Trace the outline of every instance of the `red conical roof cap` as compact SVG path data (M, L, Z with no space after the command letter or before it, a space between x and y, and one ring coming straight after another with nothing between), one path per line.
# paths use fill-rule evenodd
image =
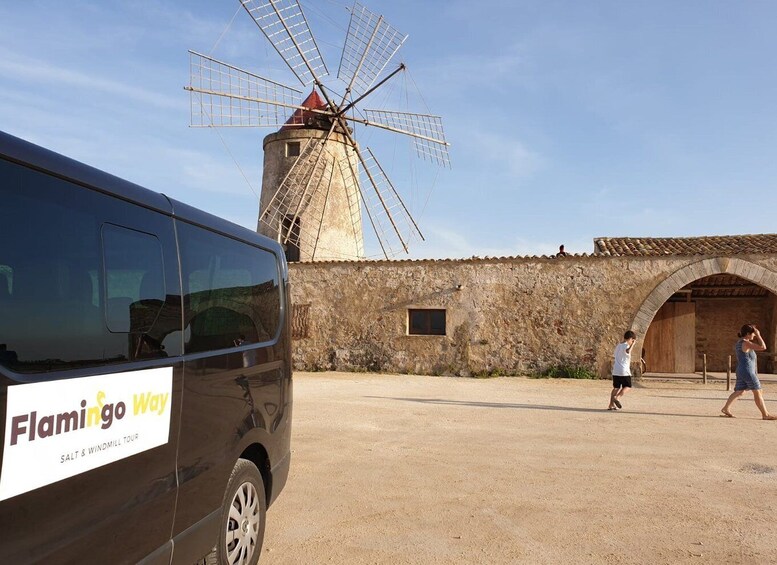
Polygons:
M316 117L316 113L307 110L308 108L312 109L321 110L327 108L326 104L321 98L317 91L313 89L309 96L301 104L305 109L297 108L281 129L281 130L290 129L286 125L303 126L310 124Z

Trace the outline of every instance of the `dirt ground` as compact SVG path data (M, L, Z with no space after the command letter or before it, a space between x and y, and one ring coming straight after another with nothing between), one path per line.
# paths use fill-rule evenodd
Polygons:
M608 381L540 380L520 378L474 379L393 375L296 372L291 473L286 488L269 511L262 562L266 564L587 563L735 563L758 564L777 563L777 422L762 422L749 393L734 405L735 419L719 418L718 413L727 395L724 384L642 381L624 398L622 412L607 412ZM770 410L777 413L777 384L766 384L765 393Z

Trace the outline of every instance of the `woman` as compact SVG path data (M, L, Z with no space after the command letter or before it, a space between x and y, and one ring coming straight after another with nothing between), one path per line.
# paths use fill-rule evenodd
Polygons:
M743 325L738 335L740 339L735 343L735 350L737 358L736 381L734 392L730 395L721 411L723 417L734 417L730 410L731 404L747 390L752 390L755 402L764 420L777 420L777 416L770 415L765 405L761 388L761 384L757 376L756 361L756 351L766 351L766 345L758 329L753 325Z

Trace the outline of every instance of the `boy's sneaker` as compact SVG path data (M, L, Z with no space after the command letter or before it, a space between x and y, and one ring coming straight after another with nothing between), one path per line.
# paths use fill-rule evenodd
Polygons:
M622 405L618 399L614 398L613 401L613 402L618 409L622 409Z

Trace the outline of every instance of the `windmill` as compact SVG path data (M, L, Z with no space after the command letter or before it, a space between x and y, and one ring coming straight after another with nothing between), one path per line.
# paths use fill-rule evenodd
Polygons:
M303 101L304 92L190 50L190 75L191 125L195 127L280 127L280 131L264 138L265 164L257 230L282 242L293 259L311 260L364 258L363 225L372 229L383 256L389 258L408 251L408 242L423 237L413 217L371 149L358 146L353 130L358 126L372 127L410 137L417 156L445 167L451 167L440 116L361 107L361 102L406 68L402 62L390 72L385 69L407 38L379 16L357 2L352 8L337 77L345 89L339 92L321 81L329 72L298 0L238 0L303 86L314 88Z

